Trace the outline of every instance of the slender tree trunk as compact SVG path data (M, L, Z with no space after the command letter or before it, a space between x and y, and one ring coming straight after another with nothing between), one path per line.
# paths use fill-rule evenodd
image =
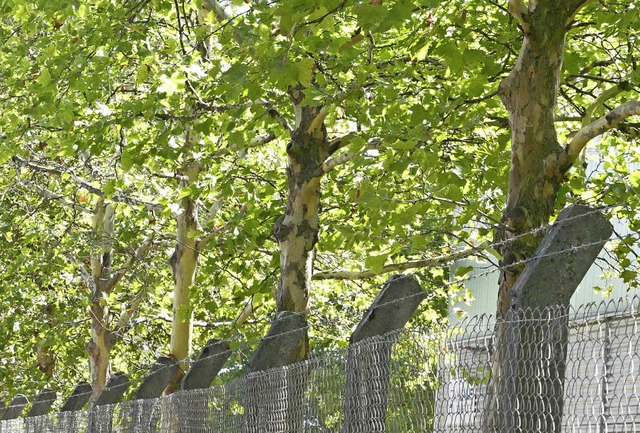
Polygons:
M296 113L296 128L291 134L291 140L287 147L288 162L287 175L289 190L288 200L285 213L276 223L274 232L279 244L281 254L280 261L280 275L277 293L277 311L305 312L307 306L309 288L313 270L314 248L319 236L320 182L322 171L322 164L329 155L326 129L319 117L321 108L316 106L300 106L304 95L298 90L290 90ZM308 354L308 338L304 337L297 360L306 359Z
M174 283L173 316L170 347L171 354L180 360L185 359L191 351L192 315L192 307L190 301L190 290L195 280L198 254L196 234L199 228L195 200L189 196L181 198L180 212L177 218L177 240L175 250L169 262L173 273ZM196 181L199 170L198 165L194 164L184 170L187 178L181 182L182 189L191 185Z
M180 199L180 210L176 217L177 227L175 250L169 261L174 281L173 304L173 313L170 346L170 353L176 359L181 361L187 358L191 353L193 309L191 303L191 288L195 281L199 251L198 236L200 228L195 198L188 195ZM197 181L201 168L197 160L189 158L191 150L198 140L198 136L187 129L185 136L185 150L186 160L180 172L181 178L180 185L181 189L191 187ZM178 387L183 376L186 365L181 365L181 368L172 382L165 391L166 395L174 392Z
M114 224L114 209L112 204L105 204L101 198L97 204L93 222L94 233L100 241L101 248L97 254L93 254L91 258L91 275L93 283L93 290L90 308L91 330L91 341L85 346L89 356L92 393L90 403L95 402L104 389L109 376L110 352L115 343L115 337L107 326L109 312L104 298L111 290L110 279L112 260L112 243Z

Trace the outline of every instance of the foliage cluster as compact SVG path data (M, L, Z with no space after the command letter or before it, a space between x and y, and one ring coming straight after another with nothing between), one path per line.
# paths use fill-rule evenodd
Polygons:
M517 60L523 35L504 5L496 1L385 0L237 1L193 0L48 0L9 0L0 4L0 340L2 395L5 399L18 391L33 394L45 385L67 391L80 379L89 377L85 348L89 340L90 262L103 252L104 240L91 224L100 200L115 206L111 269L116 272L135 259L116 289L99 300L111 324L130 311L111 356L112 367L138 378L158 354L169 349L173 277L168 263L175 243L182 198L194 200L200 221L186 236L210 240L199 254L197 277L191 292L195 348L212 338L230 338L239 349L239 366L270 324L280 269L280 251L272 227L285 208L289 192L286 148L298 117L289 90L302 88L304 106L320 106L328 137L348 143L327 162L333 164L322 179L320 231L314 270L329 277L313 283L309 296L312 349L318 351L346 344L350 331L374 297L387 265L449 254L491 239L505 205L511 156L509 118L498 96L498 86ZM569 140L572 132L639 93L640 8L627 1L591 3L578 14L568 33L556 116L559 135ZM574 202L600 206L630 227L612 250L619 275L631 285L637 284L638 260L632 253L640 228L639 124L628 118L587 152L583 166L569 172L558 196L557 209ZM429 294L418 323L439 323L447 314L451 262L414 271ZM375 275L364 280L331 280L335 270L366 271ZM186 184L187 167L195 161L201 169L197 179ZM144 260L135 257L136 248L151 239L152 247ZM495 263L495 249L477 252Z

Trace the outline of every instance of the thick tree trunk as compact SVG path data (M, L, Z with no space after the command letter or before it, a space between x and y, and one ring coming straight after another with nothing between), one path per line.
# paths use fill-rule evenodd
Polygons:
M488 388L485 432L510 432L517 430L523 433L560 433L564 403L564 386L569 329L568 324L570 298L612 233L612 227L604 216L585 206L574 206L563 210L511 291L511 305L504 320L497 321L495 332L495 349L492 355L491 381ZM573 249L577 245L585 245L580 250Z
M501 248L502 264L498 302L498 317L504 317L510 305L510 292L525 264L513 265L531 256L541 239L540 235L523 235L535 228L546 224L553 213L559 187L563 180L563 174L569 167L559 163L564 152L559 143L554 125L554 115L561 73L567 20L571 16L564 2L540 1L530 3L530 11L523 16L524 40L517 63L511 73L500 85L500 96L509 113L512 136L512 146L507 203L502 219L502 226L496 233L496 241L506 241Z
M562 291L553 284L535 284L530 282L531 275L519 280L520 275L538 247L543 233L530 233L533 229L546 225L553 214L558 192L565 173L573 163L559 143L554 124L554 117L559 89L567 24L584 1L570 0L563 2L552 0L509 0L509 9L523 30L524 37L518 60L511 73L500 85L499 93L508 112L512 131L511 163L506 207L502 217L502 225L496 232L495 240L503 243L500 248L502 256L497 309L496 346L492 361L492 374L487 402L484 432L509 432L513 431L558 433L561 429L564 370L568 330L566 316L571 296L581 277L569 289ZM553 272L552 266L538 267L532 262L529 269L539 273ZM529 318L523 324L517 320ZM538 253L546 254L543 247ZM558 256L549 260L559 260Z

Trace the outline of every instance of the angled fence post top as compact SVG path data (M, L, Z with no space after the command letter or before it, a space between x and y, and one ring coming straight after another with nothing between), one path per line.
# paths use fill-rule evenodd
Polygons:
M179 362L174 358L166 356L160 356L153 365L149 373L144 379L135 393L135 399L145 399L156 398L162 395L163 392L175 376L176 373L179 368Z
M43 415L47 413L55 401L57 396L56 392L49 389L43 389L38 395L35 399L31 408L27 413L26 417L33 417Z
M407 275L393 275L387 281L350 338L351 344L366 338L387 333L404 327L424 298L425 293L414 276Z
M64 412L77 411L83 409L89 400L91 395L92 390L91 385L87 382L83 381L78 383L74 390L64 403L59 412Z
M303 314L289 311L285 311L277 313L267 334L260 342L256 350L249 361L248 365L250 373L271 368L287 366L296 360L296 355L299 351L299 346L307 328L307 321Z
M26 396L17 393L6 408L2 417L2 420L9 420L18 418L22 413L29 402Z
M602 213L584 205L576 205L564 209L560 214L511 290L511 303L510 310L514 311L518 309L544 307L555 305L567 305L580 282L613 232L612 226Z
M351 336L347 362L347 373L345 387L344 416L343 433L373 432L385 432L384 421L386 417L390 385L392 352L396 337L385 338L376 345L376 350L372 351L363 340L369 337L381 336L389 332L402 329L413 315L426 294L414 276L394 275L388 279Z
M95 406L98 406L118 403L130 385L130 381L124 373L117 373L110 378L104 390L95 402Z
M485 432L519 431L523 433L560 433L564 409L564 392L569 336L569 322L568 315L571 297L613 232L611 225L601 213L586 206L573 206L563 210L550 230L544 237L530 261L510 291L510 303L505 320L496 322L495 346L488 393L489 400L485 410ZM533 375L542 361L546 361L544 371Z
M200 389L209 387L224 365L232 353L229 343L225 341L216 339L211 339L204 347L198 358L191 366L185 375L180 386L182 390Z

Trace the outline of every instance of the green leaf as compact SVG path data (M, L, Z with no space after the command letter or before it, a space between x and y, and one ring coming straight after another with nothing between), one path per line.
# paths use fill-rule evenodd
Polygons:
M299 61L296 66L297 70L298 80L302 85L306 87L310 87L311 85L313 75L313 71L315 63L312 58L304 58Z
M195 239L201 235L202 234L200 230L192 229L187 232L187 238L191 239Z
M388 257L388 254L382 254L378 255L372 255L368 256L365 260L365 267L369 269L374 272L378 272L382 271L382 269Z
M463 277L474 269L474 266L458 266L460 267L456 267L454 274L457 277Z
M359 26L368 31L378 31L384 25L389 9L384 5L378 5L363 4L352 7L357 17Z
M132 168L133 164L133 160L132 156L129 152L123 151L120 157L120 161L122 169L126 172L130 170Z
M116 181L114 180L110 180L106 181L103 187L103 191L107 197L108 198L112 197L116 190Z
M38 84L39 84L43 87L48 87L51 83L52 79L48 68L43 68L40 73L37 79Z
M138 68L137 68L135 81L137 85L144 83L147 79L149 76L149 71L150 67L148 65L144 64L140 64Z
M176 93L184 91L185 87L186 77L182 71L176 71L169 77L163 74L159 78L161 83L158 89L159 92L164 93L168 96L170 96Z
M496 250L493 248L487 248L486 250L497 259L500 260L504 259L503 258L501 254Z

